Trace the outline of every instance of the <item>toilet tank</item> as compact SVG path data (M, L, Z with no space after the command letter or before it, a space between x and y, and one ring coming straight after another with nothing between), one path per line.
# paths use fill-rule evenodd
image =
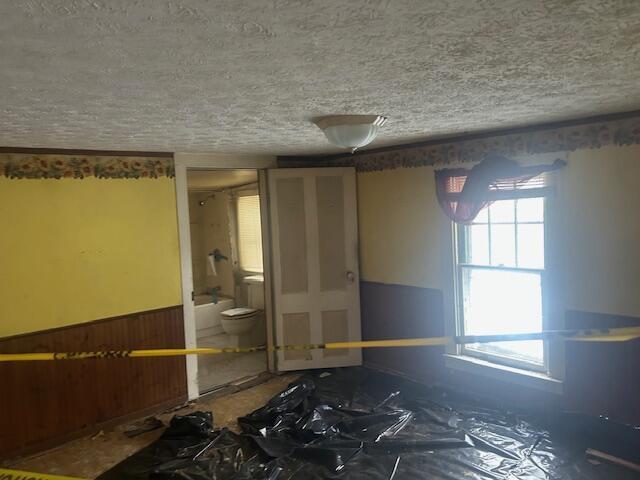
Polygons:
M248 307L264 310L264 279L263 275L252 275L250 276L244 277L243 281L247 285L248 297Z

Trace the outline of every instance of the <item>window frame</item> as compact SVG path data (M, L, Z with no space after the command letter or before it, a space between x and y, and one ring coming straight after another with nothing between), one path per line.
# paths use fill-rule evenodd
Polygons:
M463 257L463 249L468 249L467 225L453 224L452 229L454 300L454 330L456 335L464 335L464 309L463 270L468 269L481 269L501 271L531 272L540 275L542 318L542 330L549 329L549 313L547 293L548 289L547 278L549 262L548 247L549 200L550 188L543 188L515 190L511 192L501 192L494 200L515 200L527 198L543 198L543 222L521 222L522 224L533 223L542 223L544 232L544 269L537 268L510 266L480 265L461 261ZM455 355L463 357L470 357L498 366L511 367L525 371L548 375L552 374L551 364L550 345L549 341L543 341L543 362L540 364L503 355L476 350L464 345L456 345ZM489 211L488 213L487 224L489 232L488 249L491 257L490 227L491 223ZM515 252L517 265L517 244L518 228L515 227ZM513 225L517 225L517 214L514 210L514 219Z

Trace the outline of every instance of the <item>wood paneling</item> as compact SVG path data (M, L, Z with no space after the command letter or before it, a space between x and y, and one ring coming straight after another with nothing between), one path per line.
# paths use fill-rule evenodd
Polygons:
M640 425L640 382L637 381L640 364L640 339L621 343L567 342L566 347L565 403L569 409L587 412L598 415L604 415L622 422ZM635 317L576 311L566 311L566 328L618 328L634 326L640 326L640 319Z
M360 282L362 330L363 340L394 339L439 336L444 336L443 296L441 290L368 282ZM420 381L429 382L437 381L439 375L444 367L443 359L444 347L406 347L402 348L363 349L363 359L366 364L404 373Z
M566 370L563 395L558 395L456 370L445 368L441 348L385 348L364 350L364 360L367 365L398 372L425 383L441 383L471 394L492 398L499 403L535 408L562 409L606 416L621 422L640 425L640 384L637 380L637 369L640 364L640 340L622 343L594 343L566 342ZM440 291L424 288L361 282L361 301L363 340L437 336L444 335L443 297ZM572 311L567 311L567 328L640 326L639 318Z
M37 450L39 445L50 445L57 439L63 439L107 421L147 410L151 407L173 403L178 404L186 399L186 374L184 357L148 358L0 363L0 457L8 457L27 451ZM185 346L182 305L163 309L139 313L47 331L0 339L0 353L84 351L153 348L181 348Z

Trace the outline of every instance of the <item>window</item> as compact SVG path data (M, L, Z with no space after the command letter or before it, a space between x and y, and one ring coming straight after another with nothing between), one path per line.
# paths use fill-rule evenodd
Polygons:
M545 264L544 231L544 197L498 200L481 211L471 225L457 225L457 264L458 330L464 335L501 334L539 332L543 330L543 280ZM547 361L543 341L527 341L523 342L501 342L486 344L473 344L461 346L460 353L482 358L489 361L534 370L547 371Z
M258 195L236 196L237 227L238 235L238 257L240 269L249 272L263 272L262 240L261 233L260 200Z

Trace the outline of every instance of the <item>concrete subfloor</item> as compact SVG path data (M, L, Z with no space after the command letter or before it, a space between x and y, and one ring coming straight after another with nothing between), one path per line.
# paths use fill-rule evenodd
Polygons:
M135 422L129 422L111 430L73 441L46 452L4 465L11 469L75 477L86 479L92 479L158 438L164 429L159 429L131 438L126 437L123 432L126 426ZM209 410L213 411L215 428L226 427L238 432L236 419L262 406L273 396L281 391L299 375L293 374L274 376L265 382L241 391L221 396L205 397L178 411L165 413L158 412L157 417L167 425L173 414L182 414L197 410Z

